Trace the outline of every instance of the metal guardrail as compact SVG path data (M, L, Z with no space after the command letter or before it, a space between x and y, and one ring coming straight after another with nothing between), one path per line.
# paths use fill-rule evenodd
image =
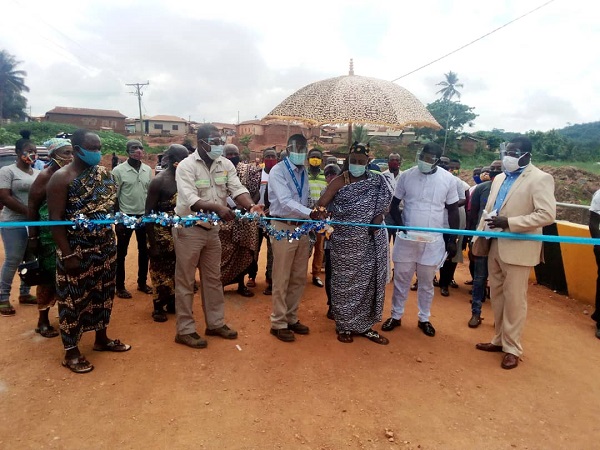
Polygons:
M556 202L557 207L565 208L568 210L579 210L579 214L577 216L578 220L576 221L571 218L570 220L583 225L588 225L589 221L589 206L587 205L573 204L560 202Z

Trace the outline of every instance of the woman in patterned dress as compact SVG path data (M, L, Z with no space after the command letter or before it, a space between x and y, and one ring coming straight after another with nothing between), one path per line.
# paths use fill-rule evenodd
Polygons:
M372 329L373 324L381 322L387 276L388 258L389 248L385 231L381 228L335 224L330 240L330 251L332 272L331 281L331 295L332 309L339 341L345 343L353 342L353 335L359 335L379 344L389 344L388 340ZM346 170L330 183L317 203L317 207L328 207L334 222L381 224L391 199L391 194L383 177L366 170L369 157L369 147L355 142L350 149Z
M150 275L154 289L153 307L152 318L157 322L167 322L167 312L175 313L175 300L174 279L176 258L171 226L165 226L148 222L145 226L147 237L148 254L150 259L149 268ZM173 144L166 151L161 162L165 170L161 171L150 183L146 200L145 211L147 215L153 213L166 213L173 216L177 195L177 187L175 179L176 166L190 154L184 145Z
M93 366L81 353L77 346L84 331L95 331L94 351L126 352L132 347L107 337L107 327L110 320L115 290L116 258L116 242L112 226L94 225L89 227L53 226L52 233L57 246L57 285L60 331L65 353L62 365L76 373L86 373L93 370ZM105 219L106 215L113 212L116 199L116 184L107 168L98 165L101 158L101 143L97 134L81 129L72 134L74 161L54 173L48 184L47 191L53 194L47 198L50 221L72 220L82 214L88 219Z

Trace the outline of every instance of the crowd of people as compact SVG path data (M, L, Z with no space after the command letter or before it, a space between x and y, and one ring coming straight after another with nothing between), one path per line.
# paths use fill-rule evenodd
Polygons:
M297 335L308 335L311 329L300 321L299 314L312 252L311 282L326 291L328 318L334 321L338 341L350 344L357 336L385 346L390 340L373 327L382 320L386 284L393 280L391 315L380 328L386 334L401 326L409 290L417 290L418 328L428 337L437 333L430 319L436 285L445 297L456 284L453 273L467 248L472 289L472 314L467 326L475 329L481 322L481 304L491 297L495 333L490 342L477 344L478 350L504 353L501 366L506 369L516 368L522 351L521 337L526 317L528 277L532 267L542 260L542 244L539 240L521 241L481 236L464 238L451 230L506 231L539 235L555 218L554 180L531 163L532 143L525 137L517 137L501 149L501 159L473 171L473 187L458 178L460 161L446 159L440 146L429 142L417 153L416 165L402 172L400 155L391 153L385 172L368 164L372 158L369 144L353 142L341 167L336 158L324 160L318 148L308 149L308 141L301 133L289 137L285 150L265 149L261 163L242 162L237 146L228 143L215 127L207 123L198 128L196 150L173 143L164 153L161 172L153 178L150 167L144 163L144 145L134 138L126 144L127 159L109 170L100 164L102 144L97 134L80 128L69 138L55 138L45 143L51 161L40 171L33 168L37 148L26 133L16 144L17 162L0 170L1 232L5 253L0 282L0 315L11 316L16 312L9 299L13 277L22 261L37 261L35 279L22 277L37 285L37 298L24 280L20 283L18 303L38 305L39 315L36 332L48 339L60 335L65 352L63 365L75 373L87 373L94 368L77 347L83 332L95 330L94 351L130 351L131 346L107 335L114 297L133 298L126 288L125 260L133 232L137 241L137 290L153 296L151 318L158 323L168 321L168 314L176 314L175 342L194 348L206 348L209 342L199 334L193 310L195 292L200 293L205 326L203 335L236 340L238 333L225 321L224 286L237 284L236 294L252 298L258 272L259 251L266 240L265 295L271 296L270 334L284 342L294 342ZM236 219L235 209L266 216L275 232L294 232L306 221L331 219L335 224L333 233L305 233L297 239L275 239L254 221ZM66 221L84 215L88 220L103 219L119 211L139 222L134 229L120 222L114 226L17 226L21 221ZM184 217L198 213L215 213L221 221L198 221L190 227L170 226L142 220L153 213ZM600 236L600 193L596 193L591 210L590 231L594 238ZM57 301L59 313L59 331L51 324L47 311ZM600 299L593 317L600 333ZM389 225L410 227L417 230L397 230ZM428 228L445 229L445 233L419 230ZM594 249L599 264L600 251Z

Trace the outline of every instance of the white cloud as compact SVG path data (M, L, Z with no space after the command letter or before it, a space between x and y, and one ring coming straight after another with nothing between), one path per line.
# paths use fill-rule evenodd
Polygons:
M28 0L3 3L3 17L27 17L26 28L21 20L4 20L0 35L3 48L23 62L22 68L27 70L28 99L34 114L42 114L57 105L117 109L129 116L137 116L137 102L126 83L151 81L143 96L144 113L174 115L209 121L237 121L238 111L241 120L263 116L294 91L311 82L347 73L349 58L354 58L355 74L391 80L409 72L473 40L542 4L543 0L484 2L473 0L427 0L419 2L396 2L347 0L290 2L271 1L249 2L224 0L219 2L113 0L69 2L62 0L41 3ZM503 128L514 131L557 128L566 124L599 120L600 58L594 48L600 34L590 2L575 0L568 2L556 1L458 52L397 81L425 104L436 99L437 84L450 69L458 74L463 85L461 101L476 108L475 129Z

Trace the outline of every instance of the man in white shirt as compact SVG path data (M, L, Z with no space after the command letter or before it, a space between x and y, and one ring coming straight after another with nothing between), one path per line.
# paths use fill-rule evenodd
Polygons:
M597 190L593 196L590 208L589 230L592 238L600 238L600 190ZM594 252L598 269L598 275L596 287L595 311L591 317L596 323L596 327L597 327L595 336L600 340L600 246L596 245L594 247Z
M390 209L396 223L406 226L437 228L443 228L444 212L447 208L450 228L457 229L459 225L458 200L455 178L448 172L437 167L443 151L439 145L428 142L417 157L417 166L403 172L398 181ZM392 315L382 326L382 331L390 331L400 326L413 274L416 270L418 280L418 327L429 337L435 336L435 329L429 320L431 306L434 294L433 279L436 270L443 260L446 251L451 258L457 251L455 235L446 235L446 239L439 233L430 233L426 242L419 240L409 230L408 234L401 233L395 243L392 258L394 262L394 291L392 299ZM405 200L402 214L399 213L398 206L401 200Z

